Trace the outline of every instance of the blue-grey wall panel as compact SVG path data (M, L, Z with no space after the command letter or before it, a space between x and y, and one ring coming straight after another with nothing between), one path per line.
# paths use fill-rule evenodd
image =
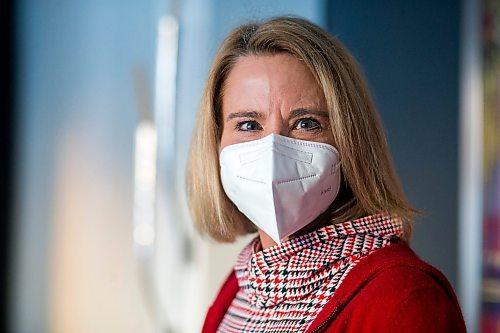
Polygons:
M457 190L458 136L458 69L460 1L406 1L385 0L381 1L327 1L327 24L330 32L337 36L354 54L364 71L385 126L396 167L408 197L417 208L424 211L425 215L418 219L412 245L422 257L441 269L448 276L452 283L456 284L457 258Z

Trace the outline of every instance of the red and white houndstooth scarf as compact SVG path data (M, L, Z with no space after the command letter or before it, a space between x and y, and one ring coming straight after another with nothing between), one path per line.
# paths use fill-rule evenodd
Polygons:
M217 332L304 332L337 289L346 275L358 261L372 252L389 244L392 239L400 237L402 232L402 224L400 220L383 215L375 215L356 220L327 226L305 235L290 240L281 244L259 251L260 245L258 238L253 241L242 250L235 265L235 271L240 287L219 327Z

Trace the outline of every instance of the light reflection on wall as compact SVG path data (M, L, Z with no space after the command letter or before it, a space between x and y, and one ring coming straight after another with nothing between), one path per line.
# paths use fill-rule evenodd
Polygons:
M60 138L60 142L54 205L53 234L51 241L50 311L49 331L54 333L76 332L153 332L151 324L139 285L137 270L131 245L132 241L132 226L129 222L131 215L131 191L127 184L119 180L120 176L112 169L90 162L96 148L89 144L86 133L73 128L70 132Z
M135 163L134 202L134 223L133 238L138 248L136 251L138 256L144 255L141 252L143 247L151 246L155 240L154 222L155 216L154 212L155 208L156 170L157 136L154 124L149 120L142 120L137 127L135 135Z
M18 25L19 129L17 198L14 259L11 320L11 332L98 332L153 332L153 327L140 288L133 248L132 210L133 206L133 143L137 116L133 82L133 68L142 67L152 73L155 45L155 8L159 1L90 1L73 2L41 1L19 1L18 6Z

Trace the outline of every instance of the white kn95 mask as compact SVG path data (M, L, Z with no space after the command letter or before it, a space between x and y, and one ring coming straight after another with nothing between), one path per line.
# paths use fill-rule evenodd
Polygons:
M220 154L221 178L223 187L227 195L242 213L259 228L272 238L276 243L281 244L281 240L299 230L311 222L327 209L337 196L340 185L340 159L337 150L329 144L300 140L274 134L270 134L262 139L230 145L223 148Z

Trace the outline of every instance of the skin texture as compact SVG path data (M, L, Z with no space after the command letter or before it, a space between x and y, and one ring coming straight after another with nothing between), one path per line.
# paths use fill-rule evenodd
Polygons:
M334 146L325 99L322 91L309 70L300 60L289 54L272 55L247 56L239 59L227 77L222 93L222 117L223 129L221 139L220 150L229 145L260 139L272 133L298 139L326 143ZM263 249L277 244L262 230L258 230Z

